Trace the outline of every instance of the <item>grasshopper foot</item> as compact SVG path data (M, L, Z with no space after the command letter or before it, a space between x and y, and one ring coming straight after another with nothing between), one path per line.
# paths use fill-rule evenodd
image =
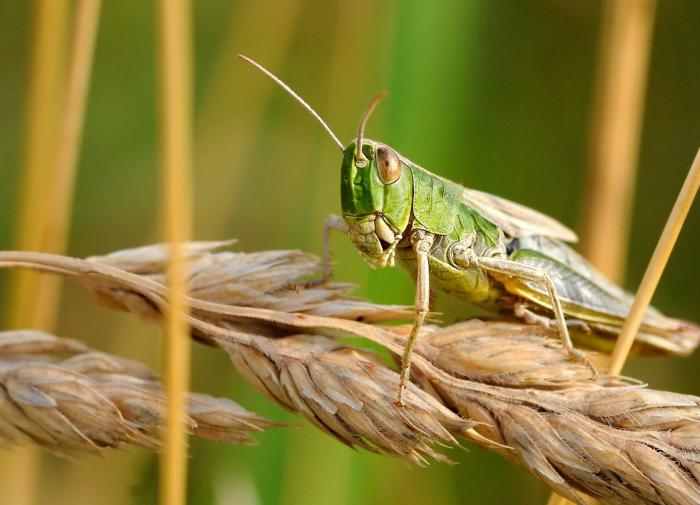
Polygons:
M399 388L395 402L394 400L394 405L399 408L406 407L403 399L404 391L405 391L408 373L402 370L400 379Z
M319 279L308 281L302 285L306 288L313 288L327 284L331 280L330 276L328 277L324 276Z
M599 375L598 371L594 364L590 361L585 352L578 350L574 348L564 349L567 356L580 363L584 364L591 370L592 374L592 379L597 379Z

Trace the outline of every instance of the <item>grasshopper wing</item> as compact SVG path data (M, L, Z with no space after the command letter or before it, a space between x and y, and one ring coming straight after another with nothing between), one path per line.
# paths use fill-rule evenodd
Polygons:
M518 238L537 235L544 236L569 242L575 242L579 239L574 232L554 219L539 212L524 206L500 197L476 190L464 188L461 197L462 201L471 207L501 229L510 237Z
M531 266L548 273L556 286L565 314L586 322L612 336L619 334L622 325L628 314L633 300L632 296L608 280L596 270L582 257L561 242L543 237L530 237L518 241L518 249L510 256L511 260ZM646 344L644 351L687 355L696 348L700 339L700 328L691 323L667 317L653 307L648 307L637 339L639 343ZM548 294L540 285L523 279L512 278L503 280L506 290L529 300L539 306L551 310L551 306Z
M516 251L510 256L511 260L537 269L548 274L554 283L565 313L590 321L612 324L619 324L625 319L630 307L630 298L625 294L609 290L607 285L602 285L571 266L540 251L522 248ZM513 292L551 310L551 305L548 293L544 287L532 281L518 278L504 280L507 290ZM645 323L650 323L648 314L645 318Z

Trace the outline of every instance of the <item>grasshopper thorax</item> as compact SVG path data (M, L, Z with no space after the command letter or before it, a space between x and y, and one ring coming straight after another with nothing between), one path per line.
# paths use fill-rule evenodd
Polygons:
M382 143L368 139L362 139L362 156L358 156L356 140L345 149L341 169L341 200L343 217L349 228L349 236L363 257L373 266L384 266L390 258L396 245L409 225L411 215L413 186L411 168L394 150Z

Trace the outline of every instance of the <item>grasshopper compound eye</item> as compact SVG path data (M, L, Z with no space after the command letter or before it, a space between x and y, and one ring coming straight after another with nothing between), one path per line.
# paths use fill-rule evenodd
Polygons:
M401 163L396 153L384 145L377 147L376 151L377 169L380 180L385 184L391 184L397 181L401 175Z

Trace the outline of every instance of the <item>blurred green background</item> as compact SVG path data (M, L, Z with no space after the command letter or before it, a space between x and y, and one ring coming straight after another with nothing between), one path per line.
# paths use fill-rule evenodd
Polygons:
M424 2L389 0L227 1L195 1L195 235L197 239L239 238L240 249L301 248L320 253L323 217L339 210L339 153L320 128L281 91L234 57L239 52L253 57L281 76L321 113L344 142L353 138L359 115L374 92L386 88L390 94L368 125L368 136L385 140L405 155L441 176L536 207L575 228L580 225L602 6L598 1L537 0ZM270 430L258 436L259 447L233 447L192 440L189 490L191 503L281 504L544 503L549 491L527 473L478 448L449 452L459 465L414 468L395 460L350 450L302 422L299 429ZM69 254L83 256L159 241L157 158L155 8L149 1L105 1L101 17L75 199ZM630 290L637 286L680 185L700 142L700 70L700 3L690 0L666 0L657 6L627 280ZM17 200L30 45L31 2L0 1L0 248L8 249ZM156 501L157 458L140 448L74 462L42 457L40 503L146 504ZM159 366L160 333L132 318L96 307L80 289L68 284L64 292L58 335L81 339L93 346ZM700 321L700 209L695 205L654 300L656 306L677 317ZM193 351L192 389L236 399L251 410L284 422L295 419L251 390L237 377L224 354L196 346ZM399 270L370 271L345 239L336 236L337 279L358 283L360 293L380 302L411 303L413 292L407 276ZM700 394L699 355L686 359L634 360L624 371L657 387ZM438 307L454 317L463 308L440 298ZM0 273L1 303L7 304L7 273Z

